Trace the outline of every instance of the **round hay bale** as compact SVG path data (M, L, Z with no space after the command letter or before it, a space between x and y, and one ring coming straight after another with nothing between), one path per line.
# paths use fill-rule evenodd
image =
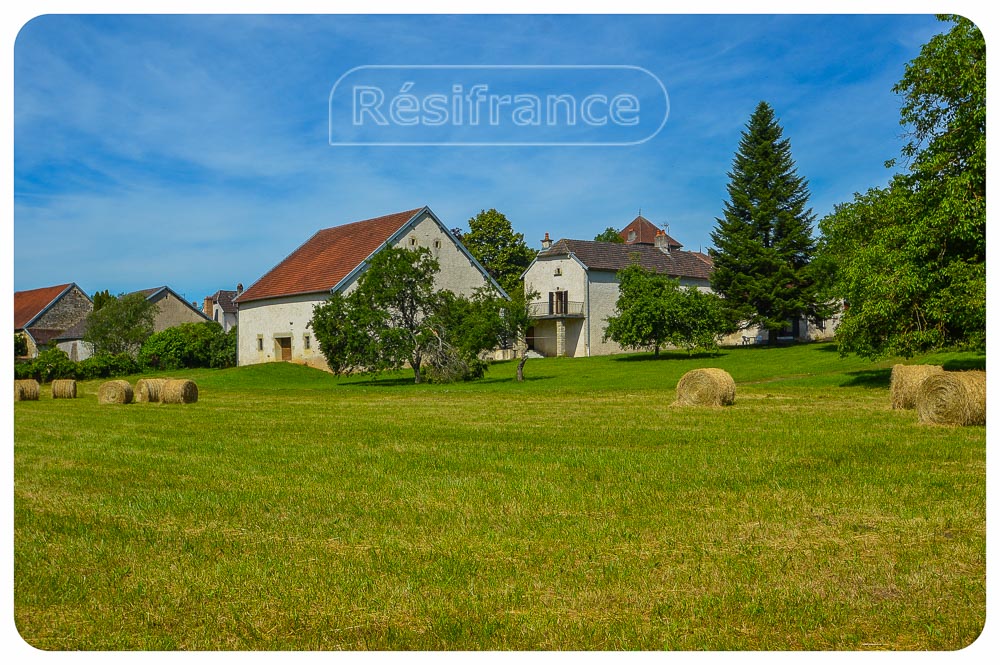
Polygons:
M961 372L946 372L929 376L921 383L916 396L916 408L920 422L926 424L959 425L986 425L986 373L982 371L963 371Z
M943 367L936 365L907 365L897 364L892 368L890 387L891 405L893 409L915 409L915 402L918 389L923 380L929 376L944 373Z
M75 399L77 396L77 388L76 381L71 379L65 379L61 380L54 380L51 387L53 400L62 398L67 399Z
M705 368L690 371L683 375L677 385L677 399L674 405L689 406L726 406L735 403L736 389L735 383L730 374L724 370L716 368Z
M14 401L35 401L39 399L39 384L35 379L14 380Z
M185 404L197 402L198 398L198 389L196 385L193 381L181 379L172 379L165 382L161 396L161 402L171 404Z
M169 379L157 378L150 379L141 379L137 381L135 388L135 401L138 403L153 403L162 401L163 388Z
M99 388L98 395L99 404L128 404L132 403L134 395L132 387L127 381L121 380L113 380L102 383Z

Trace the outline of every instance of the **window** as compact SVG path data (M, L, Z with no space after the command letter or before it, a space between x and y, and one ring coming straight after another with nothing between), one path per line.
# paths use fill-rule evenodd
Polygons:
M441 247L441 241L439 240L435 240L433 244L434 248L436 249L440 249Z
M218 321L218 310L215 310L214 313L214 319L217 323Z
M417 240L414 236L409 239L409 245L414 248L417 244Z
M303 345L304 349L310 349L310 336L308 335L304 335L303 340Z
M561 276L562 274L562 272L561 267L556 267L553 274L555 275L553 276Z
M549 293L549 310L550 314L566 314L568 310L568 291L557 291Z
M257 338L257 350L261 353L264 349L263 341L263 337L259 335Z
M633 231L629 231L628 236L628 242L634 242L636 238L636 233L633 229Z

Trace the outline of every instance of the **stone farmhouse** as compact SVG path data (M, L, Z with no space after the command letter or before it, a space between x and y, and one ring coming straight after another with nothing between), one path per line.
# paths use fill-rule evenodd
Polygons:
M70 283L17 292L14 295L14 332L23 334L27 342L28 351L27 357L35 358L41 348L49 345L67 330L84 321L93 308L93 303L87 294L74 283Z
M711 257L705 253L682 250L682 245L660 228L640 215L621 230L622 243L561 239L553 243L546 232L542 249L523 275L526 290L539 292L541 299L530 306L537 322L528 333L528 348L542 355L577 357L620 353L626 351L615 342L602 340L607 319L614 314L619 292L618 271L636 262L649 270L678 279L682 286L694 286L705 291L711 291L709 280L713 264ZM781 337L801 341L832 338L835 320L816 325L802 319L791 321ZM748 344L762 342L762 335L755 327L720 340L724 344Z
M320 230L235 298L239 314L238 339L238 366L277 361L289 361L326 369L326 363L310 327L314 307L325 302L333 292L348 293L356 287L359 278L374 255L385 247L427 248L440 263L440 270L435 280L435 288L469 296L477 289L489 285L504 294L501 288L431 210L424 207Z
M192 304L188 302L167 285L133 292L144 294L147 300L157 305L153 329L154 333L185 323L208 321L207 317ZM54 338L55 345L67 353L71 360L78 361L87 359L93 355L93 346L82 340L86 327L86 317L61 333Z

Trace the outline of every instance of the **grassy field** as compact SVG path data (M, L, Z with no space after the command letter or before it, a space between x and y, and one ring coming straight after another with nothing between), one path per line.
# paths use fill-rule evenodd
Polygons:
M889 409L889 366L839 357L832 345L734 349L711 358L676 355L530 360L523 385L513 381L514 364L496 363L482 383L414 386L402 375L378 380L342 379L288 363L176 374L197 380L202 395L196 405L98 406L96 382L81 384L78 400L50 400L47 385L39 402L15 403L15 620L22 637L40 649L713 649L957 649L974 642L985 621L985 428L921 427L914 413ZM708 366L727 368L737 382L737 403L725 409L671 408L676 382L687 369ZM984 356L955 354L917 359L954 368L984 367Z

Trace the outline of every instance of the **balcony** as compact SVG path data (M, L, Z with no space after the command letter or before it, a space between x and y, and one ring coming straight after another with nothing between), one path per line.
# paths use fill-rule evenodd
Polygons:
M542 301L534 302L529 304L529 314L532 318L539 319L576 318L584 318L584 303L575 301L559 300L558 299L551 302Z

